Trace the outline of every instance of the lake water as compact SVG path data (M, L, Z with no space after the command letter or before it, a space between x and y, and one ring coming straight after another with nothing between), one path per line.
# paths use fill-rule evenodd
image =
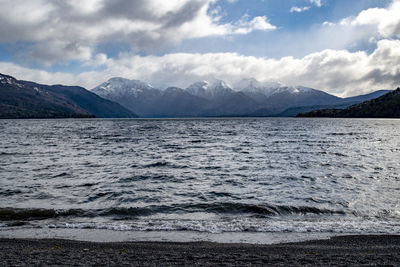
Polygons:
M156 119L114 120L110 119L36 120L0 120L0 236L42 236L79 238L90 233L98 240L200 240L267 243L278 235L280 240L337 234L400 234L400 120L366 119L330 119L248 118L244 119Z

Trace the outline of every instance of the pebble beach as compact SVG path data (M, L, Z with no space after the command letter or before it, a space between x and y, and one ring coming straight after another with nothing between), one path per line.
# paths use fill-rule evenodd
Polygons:
M92 242L52 239L0 239L0 261L2 266L92 266L96 265L117 266L191 266L195 265L208 266L333 266L383 266L400 266L400 235L366 235L364 236L339 236L326 240L319 240L294 243L267 245L237 244L229 244L205 242Z

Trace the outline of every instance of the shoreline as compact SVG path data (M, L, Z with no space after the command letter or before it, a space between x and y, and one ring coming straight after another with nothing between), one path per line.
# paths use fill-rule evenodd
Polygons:
M288 243L327 239L338 234L330 233L314 233L310 232L304 233L282 232L230 232L216 233L192 231L118 231L107 229L52 228L50 227L6 227L0 229L0 239L61 239L79 241L106 243L113 242L188 242L234 243L267 245L272 244ZM352 235L349 233L342 233L339 235Z
M20 239L0 238L0 260L3 266L24 265L75 265L79 266L92 265L128 265L133 266L198 265L272 265L276 266L319 265L391 265L396 266L400 265L400 235L347 235L343 236L337 236L324 240L314 240L301 242L266 245L235 243L189 242L92 242L61 239Z

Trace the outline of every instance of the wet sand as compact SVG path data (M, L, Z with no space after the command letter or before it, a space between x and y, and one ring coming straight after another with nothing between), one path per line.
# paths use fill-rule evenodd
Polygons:
M321 240L293 243L269 245L227 244L204 242L183 243L175 242L135 242L101 243L51 239L0 239L0 261L2 266L51 265L83 266L98 265L131 266L161 266L182 265L191 266L196 265L253 266L258 265L281 266L316 265L320 266L339 265L348 265L352 266L373 265L400 266L400 235L389 236L383 235L345 236L334 237L328 240Z

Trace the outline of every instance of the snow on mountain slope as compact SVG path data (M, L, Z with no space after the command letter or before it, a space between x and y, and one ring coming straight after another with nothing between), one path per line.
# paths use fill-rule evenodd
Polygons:
M131 80L119 77L115 77L108 80L95 88L92 89L93 92L101 96L106 97L117 98L122 97L126 95L131 95L136 97L145 91L152 90L157 90L149 84L138 80Z
M18 87L22 87L21 86L14 77L2 74L0 74L0 82L1 84L5 84L14 85Z
M253 78L241 80L232 87L222 80L202 81L194 83L185 89L170 87L164 90L157 89L146 83L136 80L130 80L122 78L113 78L91 90L95 93L110 100L115 101L142 117L207 116L238 116L250 114L261 116L267 116L273 114L278 114L289 108L298 107L329 105L336 105L346 102L346 100L329 94L322 91L302 86L288 86L278 82L260 82Z
M257 80L253 78L248 78L250 79L244 79L239 82L235 84L235 90L237 91L241 91L247 93L257 94L261 94L265 96L268 96L274 93L274 91L278 88L284 87L285 86L281 83L277 82L260 82Z
M219 97L234 93L236 92L225 82L221 80L216 80L215 82L211 83L207 81L197 82L189 86L186 90L189 93L193 95L210 99L211 98Z
M241 91L248 94L260 94L266 97L272 96L276 94L285 93L295 94L308 93L312 92L314 89L301 86L287 86L279 82L260 82L253 78L244 79L239 82L235 85L235 91Z

